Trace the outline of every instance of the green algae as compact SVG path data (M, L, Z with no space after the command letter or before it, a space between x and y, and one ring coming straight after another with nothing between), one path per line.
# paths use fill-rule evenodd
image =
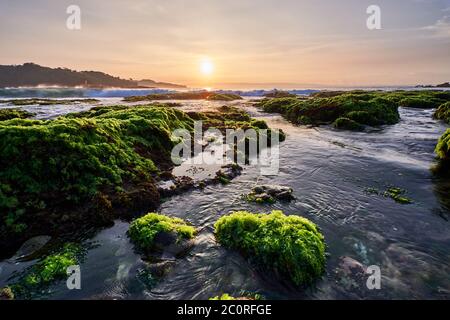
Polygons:
M151 101L160 100L200 100L223 101L232 101L244 99L240 96L235 94L203 91L190 91L188 92L180 92L157 94L152 94L144 96L133 96L124 98L124 101L129 102Z
M444 103L450 101L450 93L439 91L394 91L390 92L378 91L339 91L335 92L323 92L312 94L309 99L304 99L291 97L272 99L263 99L255 105L268 113L279 113L292 123L302 125L317 125L334 123L339 128L349 130L359 130L364 126L370 126L391 125L397 123L400 119L398 111L398 107L421 108L435 108Z
M338 129L342 129L354 131L361 131L365 128L361 124L355 121L348 118L341 117L337 119L336 119L334 123L333 124L334 127Z
M322 275L325 269L325 244L323 236L315 225L307 219L297 216L286 216L280 211L274 211L270 214L255 214L241 210L220 218L215 225L215 235L218 242L229 249L236 249L265 268L274 270L290 279L294 284L299 285L309 284Z
M83 261L85 254L85 250L80 245L73 243L67 243L49 255L43 257L36 263L18 276L17 280L8 286L16 298L31 298L34 293L41 291L44 289L60 280L67 279L68 276L67 271L67 267L78 265Z
M211 300L236 300L236 298L226 293L223 294L219 296L216 296L212 298L208 299Z
M154 249L154 241L156 236L160 233L174 233L179 241L185 239L193 239L197 231L194 227L189 225L183 220L178 218L174 218L154 213L150 213L133 221L129 227L128 234L131 240L140 250L147 251Z
M34 116L35 114L29 112L21 109L13 108L10 108L6 109L0 109L0 121L4 121L14 119L24 119L29 118Z
M450 124L450 102L446 102L446 103L440 105L434 114L434 118L439 120L443 120L449 124Z
M365 191L368 194L374 194L393 199L396 202L402 204L409 204L413 203L412 199L409 198L405 196L406 192L406 190L396 187L390 187L388 188L384 191L380 191L380 190L376 188L370 187L371 188L366 188Z
M448 162L450 159L450 129L447 129L446 131L440 138L435 149L435 151L437 155L439 160L443 162Z
M25 235L50 232L56 233L68 225L73 226L75 221L89 225L103 225L111 223L116 215L112 208L131 214L145 210L154 210L159 204L159 196L152 178L159 171L155 162L170 163L170 151L177 141L172 140L171 134L173 130L180 128L192 130L193 122L186 114L173 108L151 107L140 107L131 109L118 108L88 117L77 118L65 117L47 121L14 119L0 122L0 148L1 152L0 167L0 248L11 247L14 242L24 241Z
M43 106L46 105L65 105L82 103L91 104L99 102L99 100L95 99L53 99L35 98L31 98L29 99L19 99L5 100L1 100L0 103L7 103L12 104L16 106L39 105Z
M160 203L160 195L156 186L159 172L173 169L170 153L173 147L181 141L172 137L174 129L184 129L193 132L194 120L203 120L205 129L215 127L224 132L228 129L267 128L267 124L261 120L253 119L245 112L236 108L224 107L215 112L196 112L188 114L165 104L156 103L144 106L97 106L88 111L71 114L52 120L13 119L0 122L0 220L0 247L4 255L12 253L14 249L31 236L45 234L56 237L61 235L110 225L117 218L131 219L138 215L157 209ZM279 140L285 140L282 133Z

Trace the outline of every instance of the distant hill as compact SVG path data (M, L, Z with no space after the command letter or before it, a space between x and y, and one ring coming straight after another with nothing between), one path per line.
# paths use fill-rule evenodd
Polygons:
M450 82L446 82L441 84L440 84L433 86L435 85L419 85L415 87L419 88L450 88Z
M124 88L135 88L140 87L139 82L134 80L127 80L112 76L102 72L94 71L76 71L65 68L51 68L42 66L32 63L26 63L22 65L0 65L0 87L24 87L47 86L53 86L74 87L79 86L97 88L117 87ZM145 82L153 85L150 87L156 87L161 84L152 80L145 80ZM178 85L166 83L161 83L166 88L178 88ZM143 85L145 88L149 85ZM179 86L181 89L184 86Z
M138 85L142 87L156 88L169 89L183 89L187 88L187 86L169 83L163 82L157 82L153 80L147 79L142 80L138 81Z

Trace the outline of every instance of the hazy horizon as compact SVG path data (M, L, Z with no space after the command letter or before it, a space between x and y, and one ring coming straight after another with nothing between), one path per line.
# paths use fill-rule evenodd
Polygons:
M0 38L4 44L0 64L20 64L31 62L50 67L65 67L79 71L90 70L100 71L123 78L146 79L183 84L193 87L221 87L245 84L300 86L364 87L377 86L408 86L422 84L435 84L450 81L450 0L406 0L390 1L386 0L306 1L285 0L281 1L226 1L210 0L134 1L130 4L119 1L60 1L56 3L46 0L39 0L29 4L8 0L0 2ZM81 9L82 30L66 29L67 6L77 4ZM366 27L367 7L372 4L380 5L382 30L370 30Z

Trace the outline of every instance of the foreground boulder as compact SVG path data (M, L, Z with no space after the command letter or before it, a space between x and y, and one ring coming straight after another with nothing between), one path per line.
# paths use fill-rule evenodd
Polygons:
M280 211L274 211L270 214L255 214L244 211L240 211L221 218L215 223L215 235L218 242L228 248L237 250L247 257L251 258L256 263L260 264L263 268L274 271L290 280L296 285L302 285L309 284L322 275L325 269L325 244L323 235L319 231L315 224L304 218L297 216L286 216Z
M160 196L157 190L154 179L158 172L158 163L170 163L170 151L177 141L172 141L171 132L179 128L192 129L193 120L184 113L173 108L153 107L146 106L133 108L109 107L47 121L16 119L0 122L0 221L0 255L12 253L17 246L32 236L43 234L54 236L64 233L112 224L115 218L122 217L128 218L158 208L160 201Z
M154 213L150 213L145 216L137 219L132 222L129 229L128 234L131 240L135 245L139 251L143 252L146 256L154 258L169 259L179 257L188 252L194 244L193 239L196 234L196 229L180 219Z

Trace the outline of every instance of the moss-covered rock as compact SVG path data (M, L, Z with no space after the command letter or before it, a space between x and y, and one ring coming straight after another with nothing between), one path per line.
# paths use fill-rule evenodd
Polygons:
M47 121L14 119L0 122L0 216L0 247L5 255L8 250L12 251L14 247L33 235L46 234L53 236L63 233L111 224L119 216L128 218L133 215L155 210L159 205L159 194L155 185L153 176L157 175L158 167L156 163L170 164L170 151L177 141L172 141L171 134L175 129L182 128L192 130L193 120L184 113L175 109L158 107L137 107L126 109L119 108L78 118L65 117Z
M12 104L16 106L39 105L61 105L78 104L82 103L89 104L97 103L100 101L96 99L53 99L35 98L31 98L29 99L21 99L5 100L1 100L0 103L7 103Z
M450 159L450 129L447 129L445 133L443 134L439 140L437 145L435 151L439 159L442 161L448 162Z
M309 284L322 275L325 269L325 245L324 238L315 225L307 219L297 216L286 216L280 211L274 211L270 214L255 214L244 211L240 211L221 218L215 223L215 233L217 241L225 247L239 251L267 269L273 270L290 279L294 284L299 285Z
M207 99L207 100L216 101L230 101L240 100L244 99L240 96L236 94L226 93L215 93L213 94L208 96Z
M436 119L443 120L450 124L450 102L446 102L446 103L440 105L436 111L435 110L434 117Z
M164 100L200 100L223 101L229 101L240 100L243 98L239 95L228 93L212 92L206 91L191 91L187 92L178 92L158 94L152 94L144 96L133 96L124 98L124 101L129 102L151 101Z
M292 94L286 91L279 90L275 90L273 91L268 93L264 95L264 97L269 98L289 98L296 97L296 95L294 94Z
M10 108L6 109L0 109L0 121L4 121L14 119L25 119L34 116L34 114L27 111L15 108Z
M181 254L186 252L192 246L192 242L190 240L194 238L196 234L196 229L181 219L153 213L150 213L133 221L129 227L128 234L131 240L139 250L147 254L150 254L156 252L163 252L172 254L174 256L178 256Z
M338 129L341 129L355 131L360 131L364 130L364 126L363 126L357 122L348 118L340 117L342 118L338 118L333 124L334 127Z
M252 191L248 194L243 196L246 201L253 202L262 204L267 203L274 203L279 200L284 201L290 201L294 199L293 194L293 189L289 187L274 185L263 185L257 186L252 188Z
M145 106L107 106L95 107L88 111L72 114L52 120L13 119L0 122L0 212L0 256L12 254L22 242L34 236L44 234L54 237L111 225L116 218L131 219L147 212L156 210L160 203L160 194L156 185L160 171L169 171L174 167L170 155L171 150L179 141L173 139L172 133L176 128L193 131L194 119L204 120L204 129L215 127L224 132L228 129L264 128L268 125L263 121L253 119L245 112L235 108L223 108L217 112L197 113L186 113L163 104L153 104Z
M341 118L345 118L353 121L351 124L347 119L344 124L349 124L351 130L358 128L354 124L375 126L382 125L389 125L397 123L400 119L398 111L398 107L427 108L434 108L446 102L450 101L450 93L439 91L394 91L390 92L382 91L339 91L335 92L322 92L313 94L309 99L291 98L263 99L255 105L261 108L266 112L282 114L285 118L295 124L310 125L330 124ZM342 127L346 129L347 125Z

